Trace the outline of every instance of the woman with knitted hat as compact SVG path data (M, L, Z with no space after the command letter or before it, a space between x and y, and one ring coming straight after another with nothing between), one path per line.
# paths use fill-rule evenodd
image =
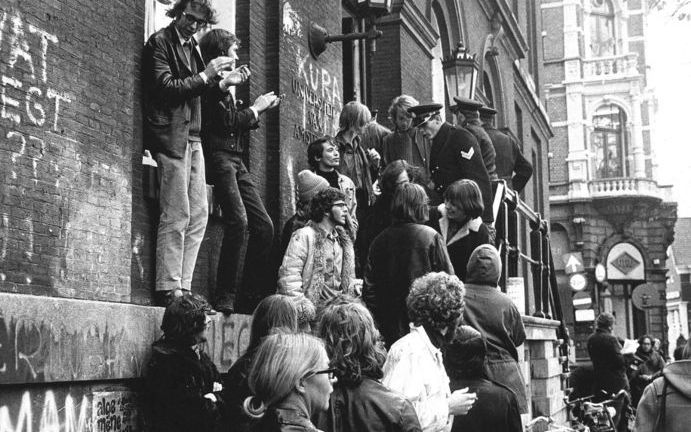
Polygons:
M297 197L296 212L285 224L282 233L281 242L280 257L283 257L290 241L292 234L299 229L305 226L309 220L309 204L312 198L319 192L329 187L328 181L309 170L303 170L297 175L296 193Z

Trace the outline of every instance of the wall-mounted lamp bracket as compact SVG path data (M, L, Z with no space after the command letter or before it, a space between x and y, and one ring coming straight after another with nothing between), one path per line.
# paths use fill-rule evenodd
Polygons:
M372 41L382 36L383 35L382 31L376 29L376 24L373 23L367 32L357 32L339 35L329 35L326 29L313 22L311 22L309 30L308 41L311 55L314 59L318 59L319 55L325 51L328 43L337 42L359 40L368 40Z

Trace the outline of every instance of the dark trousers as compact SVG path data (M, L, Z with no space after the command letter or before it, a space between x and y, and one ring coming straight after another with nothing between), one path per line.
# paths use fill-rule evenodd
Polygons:
M268 287L263 286L262 269L270 259L274 228L252 179L242 160L241 155L223 151L217 151L212 154L210 165L215 183L215 195L221 206L223 220L226 225L218 265L216 295L216 304L223 302L234 304L237 312L252 313L254 307L268 292Z

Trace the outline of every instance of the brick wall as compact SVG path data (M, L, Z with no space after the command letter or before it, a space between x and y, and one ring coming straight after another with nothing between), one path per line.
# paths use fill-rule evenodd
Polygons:
M143 33L143 3L135 1L102 3L84 0L70 0L51 2L26 2L8 0L0 8L0 159L1 192L0 201L0 290L33 294L124 301L130 300L132 192L133 187L132 150L140 148L139 92L137 87L141 37Z

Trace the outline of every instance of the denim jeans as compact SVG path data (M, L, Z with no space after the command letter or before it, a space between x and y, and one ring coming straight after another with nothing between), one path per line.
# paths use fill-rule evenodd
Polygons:
M180 160L161 153L156 154L160 186L160 219L158 229L156 253L156 291L164 291L179 289L190 290L194 270L199 250L208 220L208 207L205 176L205 166L201 143L197 142L188 142L184 157Z
M209 164L215 183L215 195L221 207L223 220L226 225L218 264L216 294L216 304L222 302L233 303L237 301L236 310L252 313L253 305L269 292L263 275L271 271L266 267L270 262L270 255L273 238L274 227L249 173L241 159L241 155L224 151L214 151Z

